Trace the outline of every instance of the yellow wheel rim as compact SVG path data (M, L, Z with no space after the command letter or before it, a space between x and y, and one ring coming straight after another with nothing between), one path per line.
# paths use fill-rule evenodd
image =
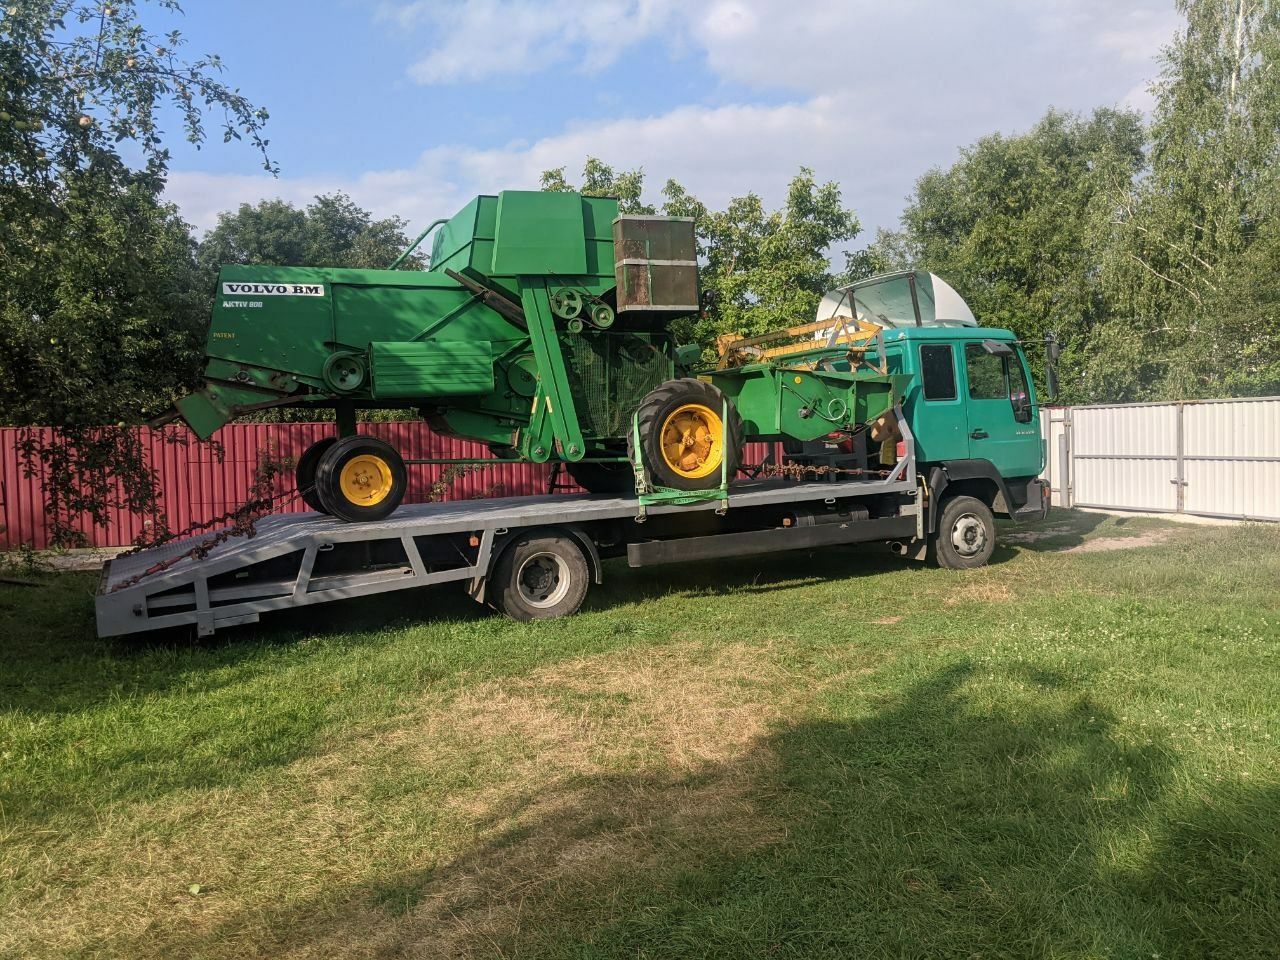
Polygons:
M342 494L351 503L361 506L375 506L390 494L394 482L391 468L385 460L373 454L360 454L343 465L339 478L339 483Z
M679 407L668 416L662 425L661 448L666 466L682 477L690 479L703 478L720 469L723 458L723 425L721 416L711 408L701 404L691 403Z

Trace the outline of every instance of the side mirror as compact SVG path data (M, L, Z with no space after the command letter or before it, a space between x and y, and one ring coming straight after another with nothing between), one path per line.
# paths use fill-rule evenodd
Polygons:
M1058 381L1056 365L1061 353L1061 344L1055 332L1048 332L1045 337L1046 359L1046 392L1050 401L1056 400L1058 393Z

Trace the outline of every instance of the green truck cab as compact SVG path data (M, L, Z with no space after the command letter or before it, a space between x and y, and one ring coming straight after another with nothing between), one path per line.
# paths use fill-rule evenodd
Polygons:
M911 376L901 406L915 438L917 468L934 503L963 494L980 500L995 514L1017 520L1043 519L1050 505L1047 485L1038 478L1044 466L1045 451L1037 399L1022 347L1011 331L962 327L921 328L894 331L885 336L885 354L889 371Z
M1038 400L1023 344L1010 330L981 327L960 295L942 279L926 272L908 271L870 278L829 293L818 310L819 319L845 314L880 325L884 334L866 359L899 380L901 412L911 437L916 470L926 500L925 529L938 559L951 566L973 566L988 559L994 537L993 516L1023 521L1044 519L1050 507L1050 489L1041 477L1046 455ZM1051 390L1058 343L1052 336L1045 341ZM954 506L963 497L963 510Z

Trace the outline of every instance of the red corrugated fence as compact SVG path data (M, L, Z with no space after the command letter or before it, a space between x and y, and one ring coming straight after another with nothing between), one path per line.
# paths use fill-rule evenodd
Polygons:
M239 423L226 426L216 434L223 457L210 444L169 442L161 432L140 428L139 434L160 482L163 514L170 530L181 530L239 507L248 497L261 453L296 458L313 442L333 434L333 423L298 423L276 424ZM0 547L11 549L25 543L42 550L50 545L50 532L45 518L43 476L28 476L17 443L28 430L50 436L53 428L0 428ZM491 496L512 496L547 492L551 468L543 464L502 464L461 476L450 485L444 499L473 499ZM359 431L383 438L394 445L406 459L488 457L488 450L482 444L435 435L423 422L361 423ZM96 528L85 519L79 526L93 546L125 546L153 527L153 519L114 509L109 526ZM428 500L432 487L445 466L410 466L406 503ZM750 444L746 462L759 463L769 451L769 444ZM294 513L308 509L296 498L281 508ZM294 491L292 476L282 479L279 494ZM562 474L560 483L571 482Z

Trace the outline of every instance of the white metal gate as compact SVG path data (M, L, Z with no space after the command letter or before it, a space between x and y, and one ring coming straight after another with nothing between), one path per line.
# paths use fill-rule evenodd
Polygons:
M1280 520L1280 396L1271 398L1045 408L1041 416L1047 448L1046 476L1059 505L1191 514L1242 519Z

